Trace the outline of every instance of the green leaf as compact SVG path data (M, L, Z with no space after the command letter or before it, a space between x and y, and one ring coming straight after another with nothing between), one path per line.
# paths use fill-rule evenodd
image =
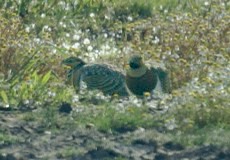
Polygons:
M44 85L47 83L50 78L51 74L51 71L50 71L46 73L42 79L41 83Z
M1 91L1 96L4 102L4 103L8 103L8 97L5 91Z

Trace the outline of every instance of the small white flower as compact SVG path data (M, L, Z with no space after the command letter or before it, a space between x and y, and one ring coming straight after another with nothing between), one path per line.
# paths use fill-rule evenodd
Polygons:
M169 12L168 11L166 8L164 11L165 14Z
M99 54L99 50L98 51L97 49L93 51L97 54Z
M68 33L66 33L66 37L70 37L70 34Z
M41 18L44 18L46 16L43 12L41 15Z
M50 90L48 93L48 96L52 96L52 92Z
M87 49L88 51L92 51L93 49L93 47L92 46L88 46Z
M94 13L90 13L90 17L92 18L96 16L95 15Z
M57 52L56 48L55 50L54 48L52 51L53 54L56 54Z
M79 48L80 44L81 43L76 43L72 45L72 48L77 49Z
M34 38L34 41L38 43L42 41L41 40L40 38Z
M58 5L64 6L65 4L65 2L64 1L60 1L59 0Z
M30 32L30 27L27 26L25 29L26 32Z
M167 54L170 55L172 54L170 49L168 52L167 50Z
M35 28L35 24L31 24L31 28Z
M52 134L51 131L45 131L44 133L48 135L51 135Z
M207 2L206 0L204 3L205 6L208 6L209 4L208 0Z
M78 95L74 95L72 98L72 102L75 103L79 101L79 96Z
M166 126L168 130L175 130L173 129L177 128L177 126L175 120L176 119L172 119L170 120L167 122L166 122L165 126Z
M65 10L68 10L66 11L70 10L70 8L68 5L66 8L65 6Z
M129 20L127 21L132 21L134 19L130 16L129 15L127 19Z
M181 50L180 49L178 45L175 47L176 52L177 51Z
M105 19L110 20L110 16L106 15L105 14Z
M102 46L102 50L110 50L110 46L107 44L106 44Z
M85 38L83 42L84 45L89 45L90 44L90 40L87 38Z
M106 34L105 32L104 37L107 38L108 36L107 32Z
M73 39L76 40L80 40L81 36L80 38L80 35L76 34L74 36L73 34Z
M25 104L29 104L29 100L25 100L24 103Z
M44 30L48 30L49 26L47 25L46 24L43 28Z
M70 45L65 43L62 44L64 48L69 49L70 47Z
M225 6L225 3L221 3L221 6Z
M155 36L153 42L155 44L159 43L160 40L159 39L157 36Z

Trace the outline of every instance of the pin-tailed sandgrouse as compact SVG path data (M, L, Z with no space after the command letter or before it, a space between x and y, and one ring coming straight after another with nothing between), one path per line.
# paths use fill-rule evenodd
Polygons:
M87 64L82 60L80 58L74 57L70 57L62 61L62 64L72 67L69 71L67 76L69 80L73 85L77 93L79 91L81 87L81 81L85 82L87 86L87 89L91 90L95 90L96 89L102 91L104 95L112 95L116 94L120 96L128 96L128 93L125 84L125 75L110 66L106 64Z
M126 74L126 85L130 92L139 97L142 97L145 93L146 92L153 93L159 82L160 87L162 92L167 93L171 92L170 91L170 84L168 74L167 72L160 68L156 68L152 67L148 68L144 63L141 56L139 55L132 55L129 61L129 67Z

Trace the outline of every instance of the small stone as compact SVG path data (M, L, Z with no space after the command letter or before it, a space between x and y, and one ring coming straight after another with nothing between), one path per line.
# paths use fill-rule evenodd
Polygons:
M180 144L172 142L168 142L162 145L167 149L172 150L182 150L185 148Z
M62 102L62 103L59 107L59 112L64 113L68 113L69 114L72 110L72 108L70 104L66 102Z
M85 127L88 129L90 129L94 127L95 127L95 125L91 123L87 123Z

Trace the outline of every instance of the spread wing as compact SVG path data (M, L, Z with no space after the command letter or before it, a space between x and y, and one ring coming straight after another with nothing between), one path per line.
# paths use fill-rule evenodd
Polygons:
M159 68L159 67L154 70L157 72L158 78L159 78L162 90L164 93L170 93L171 91L171 86L170 79L168 73L161 68Z
M86 83L88 89L96 89L100 90L105 94L110 95L117 94L121 96L126 96L129 94L128 93L125 86L125 79L124 75L120 72L115 70L109 66L108 65L100 64L93 64L89 65L85 65L81 70L81 72L80 79Z

